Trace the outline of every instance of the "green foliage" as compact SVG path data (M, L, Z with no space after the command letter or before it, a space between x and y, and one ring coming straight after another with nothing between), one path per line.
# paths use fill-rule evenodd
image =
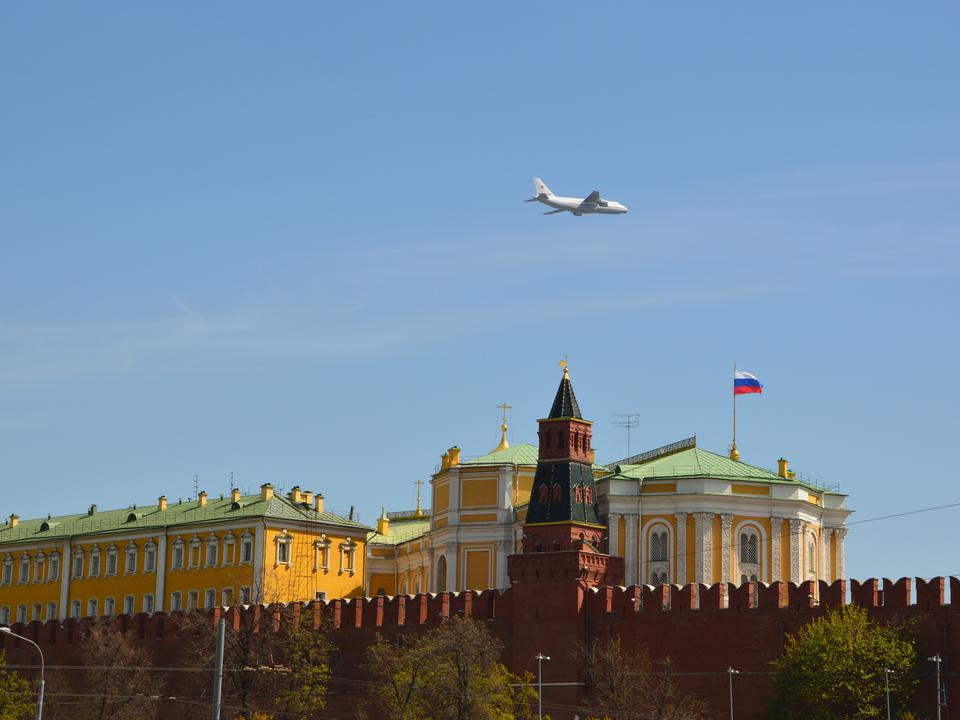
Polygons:
M6 662L4 654L0 652L0 720L21 720L32 717L35 709L34 694L29 682L19 674L5 670Z
M652 720L683 718L687 720L698 720L706 716L706 703L696 698L680 693L676 686L672 664L669 658L657 666L652 663L645 647L624 648L618 636L596 642L585 654L586 667L591 686L591 707L587 717L608 720L631 720L640 714Z
M301 626L289 634L283 645L283 650L286 660L285 665L288 670L285 686L279 694L284 707L283 717L311 718L326 706L326 691L330 676L329 658L331 647L325 635L309 627Z
M380 711L391 720L526 720L531 717L536 697L529 674L522 678L510 673L499 660L501 645L480 623L468 618L454 617L443 622L440 626L417 638L401 637L394 643L380 638L368 649L368 661L371 673L378 685L372 693Z
M892 706L896 709L902 708L918 684L918 654L915 641L906 627L885 626L872 621L864 609L856 606L842 606L805 625L788 638L784 658L774 662L776 693L769 707L768 717L777 719L832 720L836 718L876 718L885 716L886 709L884 669L892 669L889 679Z

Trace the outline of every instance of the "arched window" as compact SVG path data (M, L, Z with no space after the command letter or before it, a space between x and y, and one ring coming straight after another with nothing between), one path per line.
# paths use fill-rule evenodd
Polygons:
M812 533L807 536L807 580L816 581L818 568L817 557L817 544L815 536Z
M436 591L441 592L445 591L447 586L447 564L445 556L441 555L437 560L436 575Z
M760 556L760 536L758 530L752 526L743 526L740 530L738 536L738 553L741 584L748 582L755 582L761 579Z
M413 588L414 594L419 594L421 591L421 585L420 576L418 575L414 577Z
M400 580L399 591L399 595L407 595L407 582L405 577Z
M548 490L546 485L541 485L538 491L538 494L540 503L547 503L548 499Z
M554 483L552 487L552 501L555 503L560 503L562 499L562 491L561 487L558 483Z
M668 583L670 575L670 535L669 530L664 524L655 524L648 529L647 542L647 556L648 574L650 584L657 585Z

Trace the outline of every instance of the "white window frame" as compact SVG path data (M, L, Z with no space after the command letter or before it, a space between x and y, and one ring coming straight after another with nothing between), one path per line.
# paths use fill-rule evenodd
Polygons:
M119 569L119 550L113 543L106 549L106 555L105 576L117 576Z
M78 619L82 617L82 601L78 599L74 599L71 603L70 618Z
M71 565L71 579L83 578L83 564L84 554L83 549L78 547L74 550L74 554ZM76 571L78 566L79 563L79 572Z
M241 605L248 605L252 604L252 588L246 585L240 587L239 600Z
M187 610L193 610L199 608L200 600L199 590L193 589L195 590L189 590L187 594Z
M751 575L756 574L758 582L768 582L766 570L766 549L767 539L765 530L759 522L750 519L739 522L734 529L733 538L737 548L733 555L736 562L736 572L732 573L737 582L742 583L744 575L750 581ZM754 566L742 563L741 554L741 535L751 533L757 535L758 562L755 568L757 572L753 573Z
M10 615L10 610L9 606L2 606L0 609L0 624L9 625Z
M98 613L99 609L98 598L90 598L87 602L87 617L99 617Z
M46 620L57 620L57 602L51 601L46 604Z
M316 552L314 569L318 571L329 572L330 549L332 542L325 534L321 534L320 538L315 542Z
M340 569L339 574L347 573L352 577L356 572L356 550L358 545L351 537L339 544L340 556Z
M236 564L236 538L230 530L222 537L223 549L221 561L221 566L228 566Z
M155 599L153 593L145 593L143 596L143 602L142 609L144 613L151 614L155 612Z
M90 553L90 559L88 565L88 577L99 577L101 573L101 551L98 547L94 547Z
M188 559L188 568L193 569L201 566L202 558L202 541L198 536L194 535L189 542Z
M48 581L53 582L59 580L61 571L60 564L60 556L58 552L54 551L50 556L48 566Z
M157 545L152 539L146 543L144 550L144 573L155 573L157 566Z
M26 623L27 613L27 604L20 604L17 608L16 622L22 624Z
M645 524L643 529L644 557L644 568L643 583L652 585L667 584L672 582L673 573L674 541L674 534L673 529L668 522L658 518L652 520ZM653 560L653 535L660 537L666 532L665 548L666 552L666 560ZM658 546L662 540L658 539Z
M43 551L39 551L34 560L34 582L39 583L45 581L46 557Z
M43 603L33 603L32 606L31 621L37 621L42 620L43 610Z
M135 613L135 595L125 595L123 602L123 614L127 615L132 617Z
M219 559L219 540L212 532L205 542L204 553L205 551L204 564L205 567L213 567L217 566Z
M180 570L184 569L185 560L184 543L183 538L178 538L172 543L171 558L171 570ZM179 555L179 563L178 560L178 553Z
M238 559L239 564L248 564L253 562L254 550L254 537L249 531L245 531L240 540L240 551Z
M217 596L217 592L215 588L207 588L204 592L203 600L204 604L203 609L207 611L216 607Z
M229 607L233 605L233 587L226 587L221 590L221 600L220 607Z
M124 556L124 574L128 575L137 573L138 557L138 546L132 541L126 545ZM131 567L131 557L132 559L132 570Z
M105 616L112 617L116 615L116 602L115 598L111 596L106 596L104 602L103 613Z
M183 593L178 590L170 593L170 612L175 612L178 610L183 610Z
M285 529L275 537L275 566L285 565L290 567L292 554L292 535ZM285 559L281 559L282 554L286 555Z
M25 553L20 558L19 563L18 584L24 584L29 582L31 562L31 558L30 555Z
M5 586L13 584L13 579L14 575L13 571L14 565L14 560L9 554L3 559L2 579L0 583Z

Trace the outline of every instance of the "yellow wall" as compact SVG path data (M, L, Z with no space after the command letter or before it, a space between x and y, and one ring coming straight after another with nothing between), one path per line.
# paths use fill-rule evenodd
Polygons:
M239 603L241 599L241 587L250 587L251 599L255 600L256 585L253 569L253 562L240 563L241 539L246 531L251 539L255 534L255 527L251 526L230 531L220 530L185 528L183 532L169 534L167 539L166 560L166 571L163 608L169 612L171 608L171 595L175 592L181 593L182 608L187 608L190 591L196 591L198 607L204 607L206 590L211 589L216 590L216 605L221 604L224 590L230 588L234 602ZM206 545L211 533L218 538L218 557L216 566L206 566ZM183 540L183 566L179 569L173 569L174 546L178 539ZM195 536L200 539L198 566L191 567L191 541ZM230 563L226 564L225 546L223 540L230 533L234 538L233 556Z
M434 485L433 490L433 514L443 513L449 510L450 498L450 488L448 480Z
M307 531L269 526L265 533L263 568L263 599L268 602L285 602L298 599L311 599L319 592L325 592L328 599L361 596L363 592L365 557L365 541L355 539L354 563L352 573L347 567L346 558L341 562L340 545L348 539L344 534L326 534L330 543L328 564L326 568L317 568L316 552L314 543L319 533L313 530ZM277 563L277 542L284 529L291 538L291 554L289 564Z
M382 589L386 595L396 595L395 580L393 574L379 573L373 573L370 579L370 594L373 595L379 594Z
M497 488L498 482L496 478L470 480L465 478L461 480L460 508L485 507L493 507L497 505Z
M497 518L497 513L478 513L476 514L460 514L460 522L463 523L496 522Z
M518 489L517 496L515 500L515 504L520 505L528 504L534 479L534 474L520 473L518 473Z
M675 483L664 483L650 484L644 483L641 487L641 494L664 493L669 493L676 492L677 484Z
M496 564L495 547L492 543L462 543L460 547L460 556L461 562L458 562L457 587L466 590L483 590L492 587L495 583Z
M764 496L768 496L770 493L770 487L762 485L740 484L732 484L731 489L732 493L737 494L742 494Z
M41 603L40 619L46 619L47 603L56 601L59 614L60 580L46 580L49 575L49 557L54 551L62 553L62 546L44 545L36 547L12 549L0 551L0 562L9 555L13 558L12 585L0 586L0 607L9 607L9 624L15 622L17 614L17 607L22 604L26 606L26 621L32 620L33 603ZM44 580L35 583L35 565L33 560L41 550L47 557L44 568ZM30 564L29 581L23 584L19 583L20 559L26 552L31 558ZM63 576L64 568L61 556L61 565L58 578Z

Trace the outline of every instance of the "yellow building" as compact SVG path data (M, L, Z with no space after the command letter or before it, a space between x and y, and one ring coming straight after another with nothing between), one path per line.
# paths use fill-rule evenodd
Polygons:
M285 496L276 495L271 484L263 484L258 495L243 496L235 489L227 498L211 499L202 491L194 501L170 503L162 496L154 506L102 511L93 506L84 514L22 521L14 513L0 529L0 624L59 618L127 614L263 602L341 598L363 595L366 525L325 511L323 497L295 487Z
M592 466L596 483L595 513L607 527L607 553L624 557L626 584L692 583L823 580L829 582L845 577L846 495L789 471L786 459L779 460L776 472L739 461L739 452L729 457L698 448L695 437L603 466ZM539 453L535 445L508 446L504 422L502 443L488 455L464 460L456 446L443 455L439 471L431 477L432 510L425 513L385 513L368 540L367 591L387 594L510 587L505 565L507 556L519 550Z

